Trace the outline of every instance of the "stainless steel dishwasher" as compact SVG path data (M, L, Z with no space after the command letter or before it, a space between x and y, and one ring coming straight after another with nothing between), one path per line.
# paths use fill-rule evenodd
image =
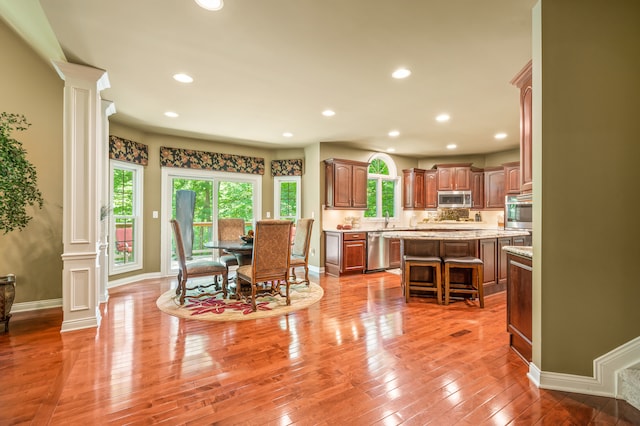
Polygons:
M366 272L377 271L387 269L389 266L389 240L383 237L383 232L375 231L369 231L367 234L367 263Z

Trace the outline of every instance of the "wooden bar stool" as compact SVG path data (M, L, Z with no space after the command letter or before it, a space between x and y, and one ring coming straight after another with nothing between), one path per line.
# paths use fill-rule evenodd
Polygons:
M456 293L468 294L473 297L478 296L480 307L484 308L483 273L483 261L475 257L444 257L444 265L445 305L449 304L451 292ZM455 283L452 287L451 278L451 268L462 269L471 269L471 283Z
M442 304L442 290L441 277L442 273L441 266L441 261L440 257L404 255L404 282L405 302L409 302L410 292L411 290L420 291L435 292L438 304ZM432 281L412 281L411 276L412 269L417 267L425 267L432 268Z

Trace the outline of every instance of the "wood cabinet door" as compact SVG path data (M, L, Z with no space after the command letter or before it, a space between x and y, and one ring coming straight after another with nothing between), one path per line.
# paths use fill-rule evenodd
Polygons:
M454 181L453 177L454 173L454 168L447 167L437 168L437 188L439 191L454 190Z
M401 265L401 244L400 239L390 239L389 244L389 268L399 268Z
M365 271L366 262L366 244L364 240L359 241L344 241L343 246L343 267L342 272Z
M471 172L471 179L472 183L471 187L472 195L472 209L480 209L484 208L484 172L477 172L473 171L475 172Z
M504 169L505 177L505 194L520 194L520 169L519 165L505 165Z
M509 245L513 245L512 237L504 237L498 239L498 253L497 278L499 284L506 284L507 276L507 253L502 248Z
M368 166L354 165L352 175L352 207L356 208L365 209L367 208L367 193L368 171Z
M340 264L342 241L340 233L334 232L325 232L325 271L328 275L339 276L340 270Z
M484 175L485 189L484 193L485 203L485 208L490 209L504 209L504 170L500 170L495 170L489 171L485 170Z
M531 80L529 80L529 84L521 89L521 141L520 152L521 174L521 192L532 192L532 97Z
M532 268L531 259L524 258L519 256L508 254L507 259L508 266L507 273L507 330L510 334L510 338L511 346L527 361L531 361L532 351Z
M454 190L461 191L466 191L471 190L471 169L467 167L456 167L454 170Z
M433 209L437 208L437 202L438 180L438 175L436 170L430 170L425 172L425 209Z
M425 171L418 169L403 170L403 204L405 209L425 209Z
M483 262L484 278L483 284L495 284L497 280L497 238L492 238L490 239L484 239L479 241L480 258Z
M347 164L335 163L334 168L334 180L333 184L334 192L334 203L333 207L340 207L347 208L352 206L351 202L352 180L352 166Z

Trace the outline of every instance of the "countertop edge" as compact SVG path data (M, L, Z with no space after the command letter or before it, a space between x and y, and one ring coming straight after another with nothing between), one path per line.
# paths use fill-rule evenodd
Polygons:
M533 255L533 250L531 246L505 246L501 249L508 253L516 255L527 258L532 259Z

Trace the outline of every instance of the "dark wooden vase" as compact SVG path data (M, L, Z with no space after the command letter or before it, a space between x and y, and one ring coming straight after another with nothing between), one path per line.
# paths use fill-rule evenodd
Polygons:
M10 274L5 276L0 276L0 323L4 322L5 326L4 333L8 332L9 326L9 321L11 317L10 313L15 297L15 275Z

